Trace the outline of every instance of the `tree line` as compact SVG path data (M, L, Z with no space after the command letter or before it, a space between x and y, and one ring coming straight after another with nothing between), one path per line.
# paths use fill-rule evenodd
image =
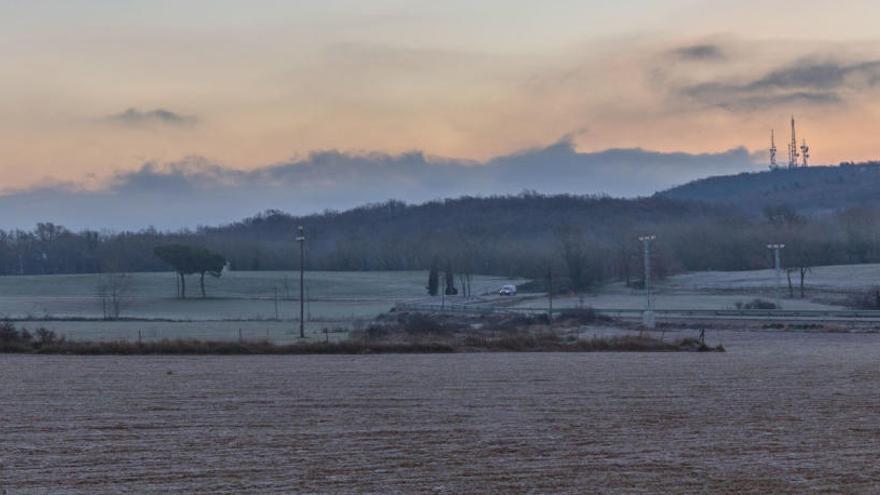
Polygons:
M167 232L150 229L120 232L74 231L47 222L31 230L0 231L0 271L1 275L165 271L169 268L168 256L156 256L167 246L177 245L219 254L232 270L295 270L299 268L296 226L306 227L306 268L314 270L427 270L435 263L439 271L454 272L451 285L445 277L440 283L462 289L471 274L491 274L544 280L549 272L557 274L555 285L561 290L585 291L616 279L635 286L641 283L642 259L638 235L649 233L658 236L652 250L654 276L694 270L737 270L767 268L771 263L767 242L784 242L783 261L786 266L805 268L792 274L793 291L809 266L880 262L880 217L873 208L853 208L833 213L806 215L785 206L768 207L760 214L751 214L725 207L659 197L628 199L587 196L524 194L483 198L465 197L412 205L391 201L340 212L331 211L303 217L272 210L229 225ZM211 274L218 266L206 268L183 267L184 273Z

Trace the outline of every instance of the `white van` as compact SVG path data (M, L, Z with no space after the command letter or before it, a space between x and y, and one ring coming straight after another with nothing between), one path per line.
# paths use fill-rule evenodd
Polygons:
M511 284L506 284L501 287L498 291L498 295L505 296L511 296L516 295L517 289L515 285Z

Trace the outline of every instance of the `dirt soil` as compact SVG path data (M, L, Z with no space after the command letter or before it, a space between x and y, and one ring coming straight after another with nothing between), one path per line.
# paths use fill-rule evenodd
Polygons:
M120 357L0 356L0 494L184 493L681 493L685 492L790 493L876 493L880 488L880 393L880 335L807 332L739 332L710 330L707 340L726 345L728 353L472 354L438 355L208 357Z

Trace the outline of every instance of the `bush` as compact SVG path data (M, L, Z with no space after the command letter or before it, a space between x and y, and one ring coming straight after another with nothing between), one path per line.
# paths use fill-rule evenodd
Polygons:
M0 323L0 343L12 343L21 341L21 336L19 332L12 323L8 321L3 321L5 322Z
M544 325L549 324L549 317L545 314L532 315L530 314L519 314L515 315L509 315L498 317L492 317L485 327L494 331L508 332L516 332L533 325Z
M399 316L398 320L404 332L410 335L423 335L427 334L436 335L448 335L453 333L458 329L458 325L445 321L440 316L417 313L407 313Z
M41 327L36 330L36 345L41 346L50 345L56 343L58 340L56 336L55 332L42 327Z
M24 352L32 350L34 347L33 336L26 329L18 330L11 322L5 321L0 324L0 352Z
M769 310L778 309L777 304L769 301L757 298L745 303L741 302L736 302L736 309L755 310Z
M846 306L856 309L871 310L880 310L880 287L875 287L863 292L850 295L845 303Z
M575 308L560 310L556 318L560 320L572 321L579 324L607 323L613 320L606 316L602 315L591 307L586 307L584 308Z
M375 340L380 339L386 337L391 333L389 329L385 325L372 324L363 330L363 335L365 339L371 340Z

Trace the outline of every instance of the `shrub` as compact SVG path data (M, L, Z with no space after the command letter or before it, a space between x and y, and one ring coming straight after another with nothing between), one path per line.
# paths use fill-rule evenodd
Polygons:
M426 334L441 335L448 335L454 333L458 326L454 324L444 321L440 316L417 313L408 313L400 315L398 321L401 325L404 332L410 335L422 335Z
M365 339L371 340L375 340L380 339L386 337L391 333L388 327L383 325L373 324L363 330L363 335Z
M36 336L36 341L37 345L42 346L50 345L56 343L58 340L56 335L54 331L49 330L43 327L39 327L35 332Z
M0 323L0 343L11 343L20 342L21 336L19 332L12 323L8 321L3 321L5 322Z
M601 322L607 323L613 320L605 315L602 315L594 309L590 307L586 307L582 308L572 308L559 311L557 319L571 321L580 324L589 324Z
M851 294L845 302L846 306L857 309L872 310L880 310L880 287L875 287L860 293Z
M32 341L33 337L26 329L18 330L11 322L5 321L0 324L0 352L25 352L33 349L33 345Z
M778 307L775 303L765 300L758 298L756 298L751 301L743 303L744 302L736 302L736 309L755 310L769 310L778 309Z

